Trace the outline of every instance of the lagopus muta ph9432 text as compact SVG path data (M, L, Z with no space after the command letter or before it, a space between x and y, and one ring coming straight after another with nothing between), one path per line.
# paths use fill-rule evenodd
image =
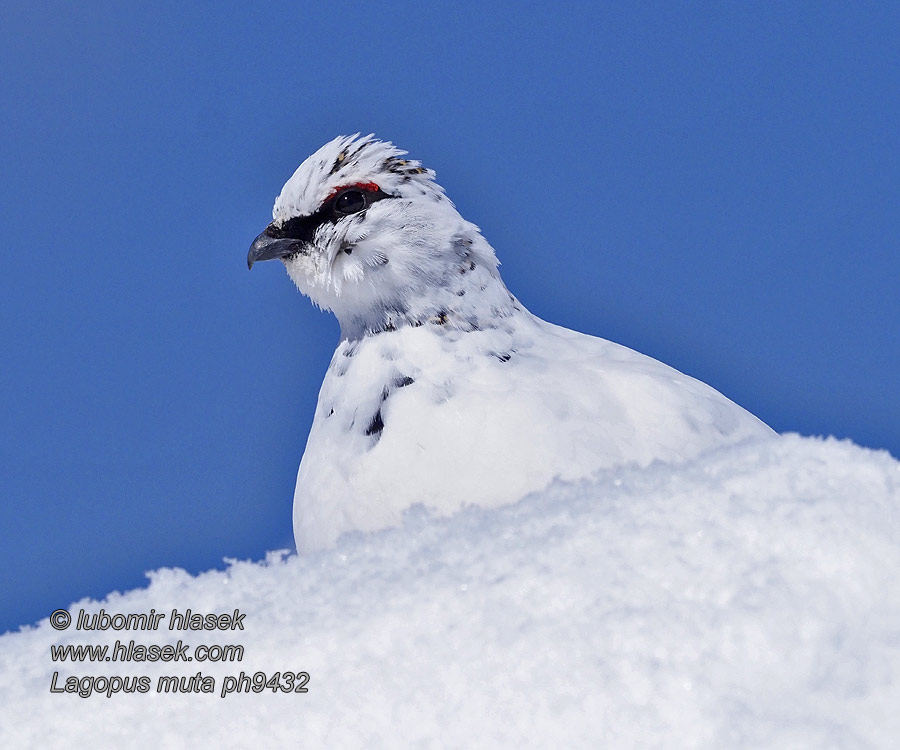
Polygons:
M504 286L494 251L476 226L462 218L429 171L390 143L356 135L334 139L304 161L283 187L273 209L273 221L252 244L247 263L279 258L300 291L340 320L341 338L321 386L316 413L299 469L294 500L294 534L300 552L329 545L345 530L368 531L396 524L407 507L417 503L445 515L467 504L495 506L511 502L559 477L571 481L611 467L688 460L713 447L774 434L766 425L710 387L659 362L620 345L545 322L528 312Z

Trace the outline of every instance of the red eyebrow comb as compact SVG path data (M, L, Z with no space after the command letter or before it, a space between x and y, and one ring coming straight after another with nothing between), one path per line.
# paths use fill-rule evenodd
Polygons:
M327 201L331 199L340 192L349 188L353 188L363 190L370 192L376 192L380 190L380 188L376 183L370 182L359 182L361 183L356 183L338 186L332 190L325 200Z

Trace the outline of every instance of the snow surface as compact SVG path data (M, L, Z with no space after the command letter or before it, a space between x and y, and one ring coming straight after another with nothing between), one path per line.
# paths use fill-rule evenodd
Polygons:
M399 529L343 536L336 548L301 557L274 553L263 563L240 562L194 577L173 568L155 571L147 588L72 605L71 610L122 612L183 610L248 613L240 634L56 632L47 621L0 638L0 746L5 748L110 747L326 747L897 748L900 716L900 461L844 442L787 436L778 439L724 448L688 464L608 472L591 481L559 482L504 509L470 508L447 520L413 510ZM143 642L240 643L246 648L243 662L217 665L57 664L60 675L151 675L208 673L217 677L247 671L305 670L311 674L308 694L187 695L50 695L50 644L113 643L118 636Z

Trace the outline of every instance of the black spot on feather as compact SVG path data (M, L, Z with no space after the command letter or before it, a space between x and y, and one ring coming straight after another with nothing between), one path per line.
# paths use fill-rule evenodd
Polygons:
M348 157L350 161L356 160L359 155L369 144L368 142L364 141L358 145Z
M337 156L334 162L330 171L329 176L335 174L341 167L346 158L347 154L346 150L342 150Z
M380 437L380 435L384 428L384 424L380 408L374 416L371 422L364 433L368 436L376 435Z

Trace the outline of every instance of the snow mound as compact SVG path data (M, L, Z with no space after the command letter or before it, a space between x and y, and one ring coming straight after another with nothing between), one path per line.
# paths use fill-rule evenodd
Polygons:
M613 472L579 483L558 483L505 509L470 508L447 520L413 510L400 529L342 536L336 548L300 558L273 552L264 563L230 561L228 568L193 577L177 569L155 571L147 588L71 605L71 613L182 612L246 613L243 631L210 632L158 631L55 631L47 621L0 638L0 731L3 747L252 747L257 745L323 747L894 748L900 728L900 462L842 441L787 437L722 449L688 465ZM242 644L244 660L230 663L54 663L51 644L113 644L117 639L141 643ZM308 693L238 693L220 697L223 680L243 672L308 671ZM81 696L49 692L54 671L60 687L67 677L148 675L152 686L148 693ZM158 676L198 673L215 677L215 694L158 694Z

